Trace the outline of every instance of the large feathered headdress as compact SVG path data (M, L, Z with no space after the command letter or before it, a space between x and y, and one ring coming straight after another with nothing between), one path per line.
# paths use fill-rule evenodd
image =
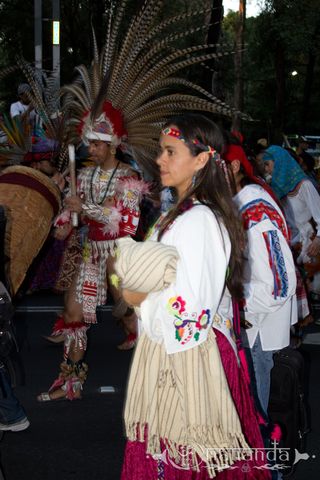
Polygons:
M161 127L171 116L190 110L204 111L231 117L236 113L243 118L249 118L226 104L196 84L180 76L180 71L211 59L232 53L232 48L225 46L216 46L201 44L178 49L174 47L181 39L208 27L201 22L195 27L187 26L190 18L202 18L207 10L200 10L171 17L157 22L159 14L164 2L160 0L148 0L134 17L124 35L122 25L127 0L121 0L115 15L110 13L105 46L99 54L94 36L94 57L89 71L83 65L76 68L78 75L74 83L63 88L64 98L64 108L71 117L69 124L69 133L73 143L80 137L89 138L100 129L101 139L119 144L124 138L136 160L150 171L150 158L154 158L158 145L158 140ZM172 33L172 26L179 26L178 33Z
M5 117L0 126L7 136L7 144L0 149L0 160L8 164L24 163L27 161L48 155L54 160L58 169L62 170L65 166L68 160L66 137L66 121L65 112L61 111L60 106L60 91L55 70L49 76L44 72L40 72L33 67L21 57L16 57L17 65L8 70L9 74L14 69L19 68L24 74L30 88L26 92L36 112L35 119L32 125L29 124L27 118L23 120L16 118L12 119Z
M116 146L120 145L126 136L126 132L124 128L123 117L121 111L114 108L111 102L105 101L102 106L102 113L96 118L92 118L90 111L86 113L83 120L80 124L79 131L84 141L91 140L100 140L111 143Z

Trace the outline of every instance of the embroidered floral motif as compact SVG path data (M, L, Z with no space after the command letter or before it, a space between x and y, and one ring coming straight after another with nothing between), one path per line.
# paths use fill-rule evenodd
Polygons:
M187 302L180 296L169 298L167 306L167 310L174 318L174 325L176 330L175 335L176 340L183 344L188 343L192 338L198 342L200 335L200 331L207 328L210 322L211 315L209 309L203 309L199 316L196 312L188 313L185 308Z
M177 296L179 297L174 297L170 298L167 305L167 309L170 314L175 315L178 313L181 314L185 311L185 306L186 302L181 298L183 297Z
M207 328L208 325L210 320L210 310L208 309L206 310L202 310L201 314L199 315L198 320L196 323L196 327L200 330L206 328Z

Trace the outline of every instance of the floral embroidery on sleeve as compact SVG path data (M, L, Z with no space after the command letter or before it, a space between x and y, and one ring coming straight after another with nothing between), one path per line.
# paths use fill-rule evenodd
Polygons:
M200 331L207 328L210 322L211 315L209 309L203 309L199 316L196 312L188 313L186 310L186 301L180 296L170 298L167 304L167 310L174 318L174 324L176 331L175 336L176 340L180 342L183 345L187 343L192 339L199 341Z

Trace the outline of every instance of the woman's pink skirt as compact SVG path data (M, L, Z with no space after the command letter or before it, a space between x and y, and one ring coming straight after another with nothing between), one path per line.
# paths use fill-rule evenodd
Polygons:
M237 360L232 347L226 337L219 331L215 329L216 338L222 362L228 382L231 394L233 398L248 445L255 449L248 459L235 462L230 468L216 474L219 480L269 480L271 477L270 472L263 467L267 462L264 458L263 442L253 401L243 368L238 366ZM121 480L206 480L210 478L206 468L200 468L200 472L181 469L168 460L166 455L158 461L146 454L146 447L145 442L133 441L127 441L122 471Z

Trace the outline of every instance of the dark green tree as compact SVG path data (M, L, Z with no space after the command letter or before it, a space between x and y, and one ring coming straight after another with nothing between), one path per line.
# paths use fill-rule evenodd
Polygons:
M245 43L245 50L242 74L244 85L244 110L255 118L256 122L244 125L245 129L256 137L267 136L273 141L282 142L282 133L319 133L320 125L318 113L320 105L319 84L320 67L319 62L319 18L320 14L317 0L269 0L264 2L265 8L257 18L247 18L246 22ZM223 25L224 34L234 39L237 19L237 13L231 12L225 17ZM231 89L235 81L233 69L229 59L225 59L223 67L225 84L230 95ZM299 72L295 77L291 74L295 71Z

